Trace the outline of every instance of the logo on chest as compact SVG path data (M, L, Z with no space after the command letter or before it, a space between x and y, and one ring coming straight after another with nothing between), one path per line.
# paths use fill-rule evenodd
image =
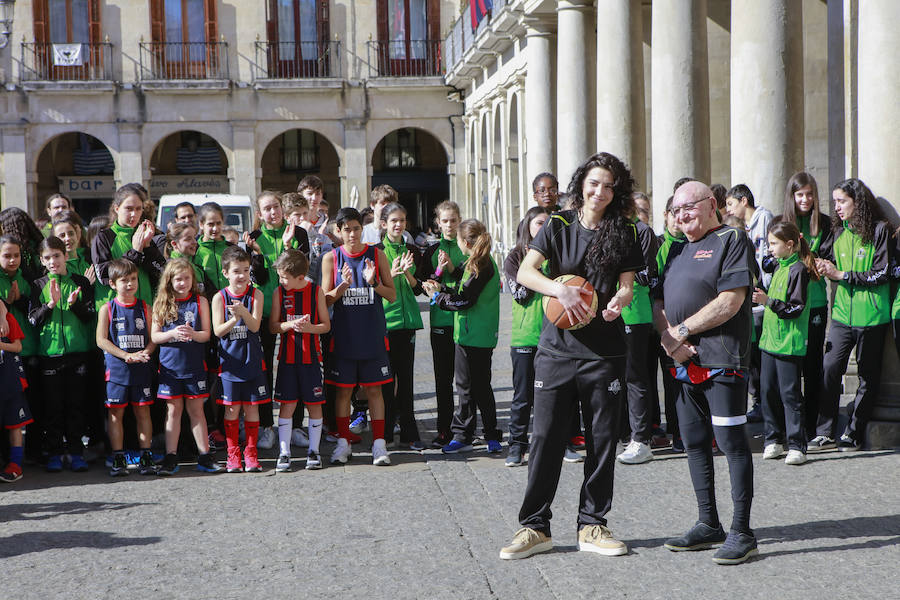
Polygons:
M694 260L700 261L704 261L712 258L714 253L713 250L701 250L696 251L693 257Z

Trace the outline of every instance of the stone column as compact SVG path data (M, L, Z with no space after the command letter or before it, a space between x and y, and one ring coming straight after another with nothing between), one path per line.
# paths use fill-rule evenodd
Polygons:
M26 130L23 125L6 126L0 130L3 142L0 146L3 156L2 188L0 188L0 195L2 195L2 208L17 207L22 209L31 214L36 214L36 198L34 198L34 187L29 179L29 171L26 150Z
M115 174L115 185L118 187L130 182L141 182L146 188L149 184L149 177L145 177L145 171L142 159L142 126L138 123L117 123L118 137L119 160L118 169ZM146 169L147 175L150 169Z
M643 56L643 30L640 0L612 0L597 7L597 61L596 77L597 99L597 150L611 152L629 165L640 189L648 189L649 183L646 178L645 123Z
M661 214L678 178L688 176L709 183L710 168L709 151L709 88L707 55L706 0L654 0L651 9L652 28L651 51L651 99L653 215Z
M589 97L587 52L583 42L588 36L589 18L592 3L586 0L560 0L558 4L557 62L556 87L558 98L556 105L557 147L557 165L556 174L562 186L566 186L578 165L593 153L588 145L588 133L585 126L588 121Z
M261 172L261 167L258 163L256 148L255 121L233 121L232 126L232 152L233 160L228 169L232 193L246 195L253 199L260 192Z
M764 206L779 215L783 209L785 186L789 178L804 165L803 47L802 42L802 5L792 0L732 0L731 35L731 184L746 183L753 192L757 205Z
M892 0L866 0L859 3L859 31L857 68L858 78L858 140L859 178L865 182L876 196L884 198L894 212L900 207L898 162L900 158L900 122L898 118L897 99L900 94L900 39L895 31L900 18L900 4ZM890 448L900 446L900 367L891 336L888 332L883 359L881 387L865 436L869 448ZM896 219L896 211L891 216Z
M361 210L368 205L369 198L371 169L370 158L368 154L366 125L365 121L353 119L344 121L344 156L341 162L341 197L339 201L339 206L349 206L352 189L356 186L359 196L357 210Z
M532 178L541 172L551 172L555 171L554 142L552 66L551 61L551 33L542 22L534 21L527 24L527 74L525 80L525 114L528 124L527 131L523 131L527 165L526 179ZM475 131L473 126L469 131Z

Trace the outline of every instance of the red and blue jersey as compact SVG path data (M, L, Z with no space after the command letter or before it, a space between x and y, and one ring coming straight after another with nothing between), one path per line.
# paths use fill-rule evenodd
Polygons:
M366 244L363 250L355 254L347 253L343 246L334 249L333 285L336 287L342 280L341 272L345 263L351 268L353 279L351 285L333 306L332 329L332 350L341 357L355 360L381 357L387 349L386 337L387 333L385 316L381 297L376 294L374 287L367 282L363 274L366 258L376 265L376 281L382 277L378 271L377 248Z
M279 364L312 364L320 361L321 349L318 335L309 333L297 333L293 329L281 334L281 342L278 356ZM311 323L316 325L319 321L319 309L317 302L319 287L312 283L308 283L303 289L288 290L281 286L279 290L281 298L280 313L280 322L292 321L304 315L308 315Z
M259 331L253 332L248 328L243 319L239 319L237 323L229 332L219 339L220 372L222 378L232 381L254 381L265 369ZM227 307L236 301L242 303L252 315L254 302L253 293L255 288L248 286L247 290L240 296L232 295L226 287L220 291L227 317Z
M205 344L193 341L183 342L175 341L160 345L159 364L159 371L161 375L177 379L200 379L206 377L206 370L205 357L206 351ZM195 293L186 298L176 299L177 315L173 322L164 324L159 328L163 332L170 331L182 325L188 325L196 330L201 325L201 320L199 298Z
M149 327L150 323L150 312L146 303L139 298L129 305L122 304L115 297L107 303L109 314L109 324L108 335L113 344L128 353L138 352L146 348L150 341ZM127 363L122 359L105 352L106 381L128 386L149 386L151 381L150 363Z

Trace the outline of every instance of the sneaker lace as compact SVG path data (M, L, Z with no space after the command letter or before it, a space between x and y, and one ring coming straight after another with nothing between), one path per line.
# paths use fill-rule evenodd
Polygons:
M592 542L598 540L611 537L611 534L608 529L601 525L594 525L588 527L588 531L585 537L587 541Z
M522 528L518 530L514 536L513 543L527 544L539 541L539 537L538 532L530 528Z

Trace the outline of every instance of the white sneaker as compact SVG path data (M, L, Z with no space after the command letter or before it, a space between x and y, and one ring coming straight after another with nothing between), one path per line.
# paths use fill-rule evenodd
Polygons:
M773 443L765 446L763 454L763 459L777 459L784 455L784 448L781 444Z
M337 445L334 450L331 457L331 464L346 464L351 457L352 453L349 443L345 438L338 438Z
M291 436L291 445L298 447L304 448L308 448L309 444L309 439L307 434L305 430L301 428L293 428Z
M632 440L621 454L616 457L622 464L640 464L648 462L654 458L649 444L644 443L634 440Z
M378 466L389 466L391 463L384 439L379 438L379 439L374 440L372 449L373 461L373 465Z
M787 451L787 456L785 460L785 464L790 465L800 465L804 464L807 460L806 456L802 451L791 449Z
M579 463L584 461L584 456L575 450L570 448L566 448L563 460L569 463Z
M269 427L261 428L257 443L257 447L263 449L271 449L277 443L277 435L273 428Z

